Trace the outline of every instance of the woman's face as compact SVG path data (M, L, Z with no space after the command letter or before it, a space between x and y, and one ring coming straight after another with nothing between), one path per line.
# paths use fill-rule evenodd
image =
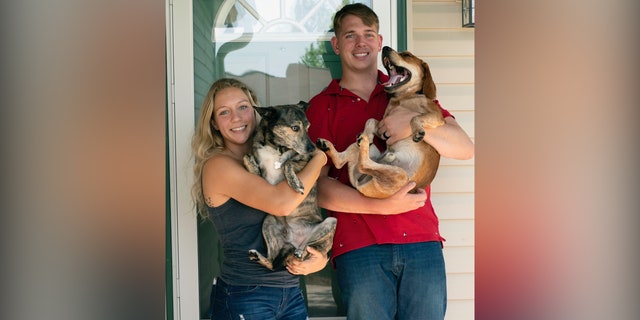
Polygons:
M214 108L211 123L215 129L219 130L227 145L232 144L243 145L249 140L255 128L255 113L251 103L248 97L242 89L231 87L220 90L216 95L214 99Z

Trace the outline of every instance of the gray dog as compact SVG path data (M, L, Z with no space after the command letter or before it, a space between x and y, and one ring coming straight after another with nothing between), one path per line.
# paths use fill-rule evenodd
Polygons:
M296 174L305 166L312 156L315 146L307 134L309 122L304 112L309 106L306 102L301 101L296 105L282 105L259 108L255 108L262 118L254 135L252 153L244 156L244 164L248 171L262 176L271 184L276 184L285 179L296 192L303 193L304 187ZM334 235L337 221L334 217L329 217L323 220L317 205L317 189L314 185L305 200L290 214L286 217L267 215L263 222L262 231L268 251L266 257L255 249L249 250L249 258L272 270L276 267L284 265L293 258L303 260L309 256L306 247L310 246L325 254L330 250Z

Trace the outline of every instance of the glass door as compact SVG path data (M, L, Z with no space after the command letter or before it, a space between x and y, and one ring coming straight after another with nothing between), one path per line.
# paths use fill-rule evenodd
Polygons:
M384 0L353 1L339 0L195 0L183 2L169 2L168 19L169 75L171 79L169 132L176 135L169 137L171 179L176 182L171 184L172 223L173 305L175 319L190 318L197 313L202 320L207 318L212 280L219 274L220 252L213 226L209 221L200 221L190 205L188 191L192 180L188 153L191 134L203 100L211 84L221 77L237 78L255 89L261 106L307 101L329 84L331 79L341 77L339 57L334 54L329 42L333 34L331 29L333 14L346 3L361 2L371 6L378 14L385 45L396 46L395 31L396 2ZM331 267L324 270L304 278L303 285L311 317L344 317ZM187 43L192 45L185 49Z
M211 82L223 77L231 77L242 81L255 90L260 102L263 106L307 101L326 86L332 78L340 77L340 59L332 50L330 40L333 35L331 28L333 15L341 6L352 1L332 0L310 1L282 0L275 1L247 0L195 0L194 5L194 69L196 85L195 96L203 100ZM302 286L307 298L310 317L345 316L341 305L337 285L332 285L333 279L331 267L327 266L323 271L304 277ZM199 223L199 260L201 318L208 311L211 279L218 273L220 263L219 250L211 222ZM201 104L201 100L195 103L196 110ZM361 1L370 6L372 1Z

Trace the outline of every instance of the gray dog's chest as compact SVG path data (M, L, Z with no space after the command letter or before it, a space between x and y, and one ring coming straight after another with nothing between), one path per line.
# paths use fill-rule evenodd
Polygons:
M303 168L310 158L310 155L300 155L291 150L281 153L273 147L266 146L255 149L255 155L258 160L259 158L259 163L263 178L265 178L270 184L274 185L280 182L285 178L284 167L284 163L288 161L290 166L291 166L295 172L299 172Z
M272 148L266 147L255 149L256 158L260 159L260 165L262 172L263 177L271 184L274 185L278 183L284 179L284 175L282 167L284 160L286 160L278 151Z

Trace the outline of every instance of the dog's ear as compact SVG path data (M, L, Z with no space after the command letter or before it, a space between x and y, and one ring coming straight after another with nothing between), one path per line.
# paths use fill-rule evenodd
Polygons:
M423 92L426 97L432 100L436 99L436 87L430 72L430 68L426 62L423 62L422 65L424 77L423 86Z
M297 105L305 111L308 109L309 105L310 104L304 101L299 101Z
M266 118L267 120L274 112L275 114L275 109L272 107L260 107L254 106L254 108L262 118Z

